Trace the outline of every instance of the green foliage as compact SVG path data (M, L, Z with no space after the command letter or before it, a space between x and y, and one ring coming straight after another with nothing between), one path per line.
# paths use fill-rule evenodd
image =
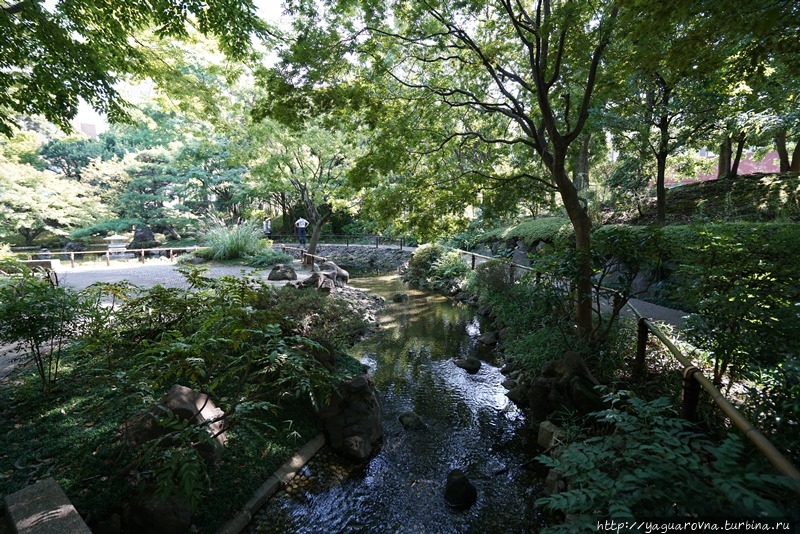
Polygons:
M617 289L627 296L631 295L633 282L641 272L658 272L664 255L662 233L662 227L646 227L623 225L603 225L592 232L596 268L600 273L597 281L598 285L609 286Z
M5 36L0 45L0 60L8 71L16 74L3 77L0 102L0 134L10 135L15 117L20 114L42 115L67 132L70 128L70 120L77 114L80 97L113 120L118 120L126 116L123 103L114 85L127 74L146 75L161 59L151 57L133 36L149 28L156 28L159 38L187 39L189 22L202 33L219 37L221 51L233 57L243 57L251 46L251 34L263 34L264 25L256 15L256 8L251 1L231 3L214 1L198 4L191 2L176 4L165 2L154 3L136 0L125 4L78 1L45 6L37 2L11 2L0 5L0 33Z
M445 288L446 286L454 281L459 283L471 272L471 268L464 260L459 252L453 251L448 251L441 256L432 264L427 282L432 288L437 289Z
M46 393L54 386L58 377L61 360L66 344L79 333L81 302L77 294L70 290L62 287L53 287L48 280L43 280L28 271L7 283L0 285L0 341L11 344L20 343L35 363L41 383L42 391Z
M754 367L745 370L748 385L747 390L747 398L742 408L749 420L780 450L796 465L800 464L800 442L796 430L800 422L800 361L796 355L773 367Z
M548 528L546 533L594 531L598 517L610 517L621 521L656 517L687 518L697 515L706 517L759 516L787 517L792 481L771 473L771 467L755 463L739 436L731 434L719 445L715 445L692 429L689 423L670 414L670 400L661 398L648 402L636 397L626 398L628 391L605 396L612 408L595 414L596 421L610 426L608 434L570 444L556 460L546 455L536 458L544 465L557 470L569 481L571 489L539 499L536 503L569 516L569 523Z
M544 217L542 218L530 219L513 226L500 228L486 232L480 241L487 242L500 240L505 241L521 241L530 246L534 246L541 242L552 243L565 240L572 235L572 227L568 219L557 217Z
M572 308L559 287L553 284L551 279L545 278L536 281L535 277L529 274L518 280L506 262L496 260L478 264L471 288L478 296L480 305L488 307L498 323L509 330L504 354L534 376L547 361L560 359L567 349L582 352L585 347L571 333L570 320Z
M728 370L736 378L747 364L770 365L778 363L788 354L796 353L800 346L796 333L800 327L800 321L796 309L800 271L793 253L800 244L800 233L786 225L715 225L711 231L700 232L687 248L693 252L695 261L679 268L681 284L677 292L693 313L687 321L685 331L692 344L714 353L714 377L717 384Z
M446 250L444 246L434 243L427 243L417 248L409 261L407 275L408 279L417 283L423 282L429 278L432 273L433 265L444 255Z
M266 249L254 256L248 261L248 265L259 268L269 268L279 264L292 264L293 258L289 255L281 252L272 248L266 248Z
M201 237L201 243L208 248L196 251L195 255L208 259L218 261L223 260L246 259L266 254L267 244L262 238L261 229L254 223L248 223L229 228L221 225L211 229Z
M308 439L318 431L312 412L331 397L336 382L361 371L360 364L342 352L368 328L360 311L343 301L317 292L275 288L256 277L208 278L201 269L186 269L184 273L193 289L155 287L145 290L125 284L97 284L82 292L82 314L69 323L76 341L68 349L82 358L73 359L46 403L30 386L39 376L20 374L13 386L0 390L2 416L15 420L15 427L0 437L0 443L9 454L0 459L0 471L14 475L0 479L0 492L8 494L24 486L31 471L12 468L12 462L38 464L33 454L56 458L49 465L81 511L102 519L136 490L127 483L127 473L141 479L141 486L160 495L181 495L198 508L198 524L212 531L235 513L259 485L297 446L297 439ZM167 389L177 382L211 394L216 404L223 409L228 442L225 469L210 469L199 454L210 439L207 425L197 425L164 413L159 419L167 434L133 448L117 441L120 426L133 415L152 409ZM102 491L82 492L86 479L93 479ZM37 301L49 293L46 287L35 286ZM337 361L336 372L320 362ZM1 288L5 308L9 300Z
M81 225L90 224L97 218L101 218L108 214L108 209L99 202L95 189L88 185L59 177L50 171L39 171L31 166L0 160L0 238L10 241L21 236L27 245L33 244L34 240L42 235L65 236Z

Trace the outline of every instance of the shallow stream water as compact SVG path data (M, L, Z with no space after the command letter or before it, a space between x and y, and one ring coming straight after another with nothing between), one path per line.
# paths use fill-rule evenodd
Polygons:
M504 379L490 351L477 342L482 326L473 309L432 293L409 288L395 276L351 279L351 285L386 297L380 332L351 350L366 365L380 395L385 435L380 451L365 464L350 464L325 449L312 459L285 491L275 496L259 513L247 530L252 533L535 533L542 524L540 512L533 504L541 489L540 473L524 465L537 453L535 431L528 425L525 415L505 396ZM477 503L464 511L451 510L443 500L444 484L449 470L460 468L478 489ZM428 426L427 430L405 431L397 417L408 410L416 412ZM478 356L483 362L480 371L472 376L453 364L453 357ZM407 301L393 302L391 297L399 292L408 295Z

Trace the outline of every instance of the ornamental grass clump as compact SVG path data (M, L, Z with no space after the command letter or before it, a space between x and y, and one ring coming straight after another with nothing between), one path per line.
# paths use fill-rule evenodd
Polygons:
M195 254L206 259L218 261L244 259L261 255L268 247L268 242L262 238L261 230L253 224L248 223L230 228L222 226L209 230L201 240L202 244L209 248L198 250Z

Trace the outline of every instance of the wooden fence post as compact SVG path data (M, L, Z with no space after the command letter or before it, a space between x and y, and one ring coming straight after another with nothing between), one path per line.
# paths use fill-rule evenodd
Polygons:
M75 257L74 252L70 252L70 258L71 268L74 268L75 266Z
M645 363L646 349L649 331L645 318L639 318L637 325L637 348L633 368L633 376L637 378L641 377L643 374Z
M682 400L681 417L691 422L697 422L698 418L697 410L700 393L700 384L694 377L695 373L700 372L699 368L693 366L684 369L683 374L683 383Z
M108 251L107 250L105 254L107 266L110 266L110 252Z

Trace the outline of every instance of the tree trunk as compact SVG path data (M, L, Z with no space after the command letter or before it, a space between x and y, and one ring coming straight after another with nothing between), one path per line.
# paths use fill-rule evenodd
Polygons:
M656 154L657 166L656 190L657 218L657 222L660 224L664 224L666 220L666 207L665 194L666 196L665 180L666 164L667 156L666 152L660 152Z
M793 152L791 164L789 170L793 172L800 172L800 141L798 141Z
M727 177L730 174L731 166L732 144L730 138L727 138L721 143L719 151L718 173L717 178L719 179Z
M790 171L791 165L786 144L786 130L781 130L776 134L775 139L776 150L778 152L780 164L780 172L785 172Z
M322 228L327 221L331 216L333 212L329 212L324 215L313 222L313 229L311 237L309 243L307 251L308 254L316 254L317 245L321 236Z
M566 153L554 155L552 173L556 182L561 198L574 229L576 241L576 251L578 258L578 276L576 280L576 312L575 321L579 336L587 340L593 333L592 295L593 290L591 279L592 274L590 237L591 231L591 222L587 210L582 205L576 188L569 178L564 165Z
M591 134L585 133L580 136L581 143L579 153L576 161L573 179L573 183L577 191L583 191L589 187L589 147L591 138Z
M733 160L729 174L730 177L736 177L738 174L738 169L741 157L746 139L746 134L742 132L737 140L737 147L735 156Z
M285 233L287 230L294 233L294 228L291 221L285 192L280 192L280 202L282 214L282 226Z

